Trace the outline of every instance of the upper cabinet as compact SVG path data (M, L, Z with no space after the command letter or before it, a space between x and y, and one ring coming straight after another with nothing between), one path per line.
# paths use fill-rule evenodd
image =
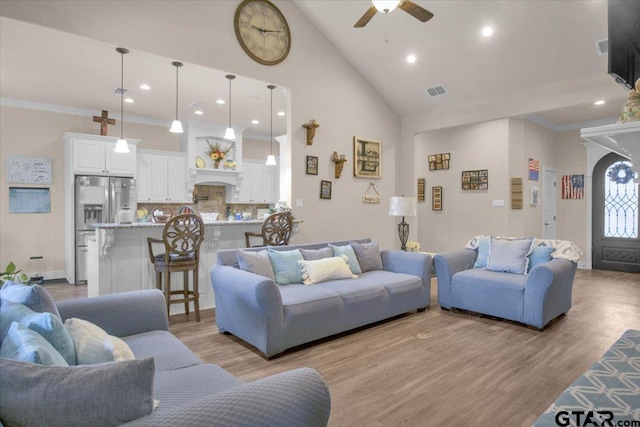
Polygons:
M157 202L161 203L166 202L177 203L188 202L187 189L186 154L178 152L166 152L146 150L140 150L138 156L137 180L138 194L138 202Z
M140 140L128 140L130 153L117 153L114 151L116 144L118 138L105 136L67 133L64 137L65 143L66 158L69 163L73 174L103 175L114 176L134 177L136 172L137 144Z
M254 160L244 159L243 166L244 177L241 184L239 194L239 202L250 203L274 203L278 201L278 168L273 166L266 166L262 160Z

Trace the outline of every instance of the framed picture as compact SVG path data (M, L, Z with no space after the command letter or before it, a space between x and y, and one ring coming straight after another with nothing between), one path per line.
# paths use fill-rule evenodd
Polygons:
M428 155L429 171L437 170L444 170L449 169L450 153L442 153L440 154Z
M462 175L461 179L462 183L462 190L488 190L488 170L484 170L462 171Z
M323 199L331 199L332 182L330 181L321 180L320 187L320 198Z
M306 174L311 175L318 175L318 157L316 156L306 156Z
M532 186L530 189L530 205L532 205L534 206L538 204L539 198L539 188L535 186Z
M381 178L381 171L382 167L381 160L381 141L366 139L354 136L354 177L375 178Z
M442 186L435 186L433 187L432 188L432 210L437 211L441 211L442 209Z

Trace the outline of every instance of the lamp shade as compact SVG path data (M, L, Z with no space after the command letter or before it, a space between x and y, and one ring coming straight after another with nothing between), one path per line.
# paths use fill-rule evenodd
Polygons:
M276 166L277 164L276 160L274 155L270 154L271 155L268 155L265 165L270 166Z
M175 133L183 133L183 129L181 121L177 120L174 120L170 129L170 132Z
M233 128L229 127L227 127L224 135L223 138L229 140L236 140L236 136Z
M415 197L406 197L390 197L389 214L391 216L417 216L417 201Z
M130 151L127 141L122 138L117 141L114 151L118 153L129 153Z
M375 7L379 12L383 13L387 13L392 11L397 7L400 2L401 1L376 0L372 0L372 2Z

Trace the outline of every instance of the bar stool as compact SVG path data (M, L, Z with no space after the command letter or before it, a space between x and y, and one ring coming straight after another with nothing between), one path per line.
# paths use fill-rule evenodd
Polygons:
M261 233L249 232L245 232L246 247L250 247L250 237L262 237L262 246L283 246L288 245L293 229L293 222L290 214L286 213L274 213L265 219L263 223Z
M198 280L200 246L204 238L204 223L198 214L182 214L171 218L164 226L162 239L147 238L150 260L156 272L156 285L158 289L163 289L167 305L167 313L169 314L171 304L184 303L185 313L189 315L189 303L193 301L196 321L200 322L199 303ZM183 290L171 290L171 276L172 272L183 272ZM157 255L154 254L152 244L164 244L165 253ZM189 290L189 271L193 271L193 289ZM178 295L183 298L171 298ZM164 272L164 282L161 278Z

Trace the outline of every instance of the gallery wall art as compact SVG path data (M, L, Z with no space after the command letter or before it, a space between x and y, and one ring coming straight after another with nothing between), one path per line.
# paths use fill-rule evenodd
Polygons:
M462 190L488 190L488 170L486 169L480 170L462 171L461 182L462 180Z
M562 199L584 199L584 175L582 174L580 175L563 175L561 182L561 195Z

